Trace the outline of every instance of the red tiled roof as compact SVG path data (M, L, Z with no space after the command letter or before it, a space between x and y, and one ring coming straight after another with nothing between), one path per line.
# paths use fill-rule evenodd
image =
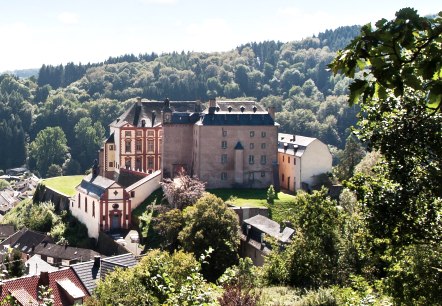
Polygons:
M72 269L69 268L49 273L48 272L49 286L52 290L51 294L54 296L54 306L67 305L73 304L68 299L68 294L72 294L76 297L80 296L79 292L82 292L84 297L89 296L87 291ZM39 276L30 276L7 280L4 280L1 286L0 298L1 302L8 294L13 294L28 299L31 297L36 301L38 298L38 287L44 283L43 278L41 280ZM66 283L66 279L70 281L69 283L74 285L74 291L66 293L59 283L62 282Z

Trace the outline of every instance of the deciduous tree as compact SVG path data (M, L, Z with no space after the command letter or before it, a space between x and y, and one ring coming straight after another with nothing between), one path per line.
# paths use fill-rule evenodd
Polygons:
M208 259L208 263L203 265L203 274L209 280L214 281L230 266L236 263L237 259L237 251L239 244L239 225L237 215L227 207L223 200L211 194L207 194L199 200L194 206L189 206L184 212L184 228L179 234L179 239L185 251L194 253L198 257L204 254L211 247L213 251Z

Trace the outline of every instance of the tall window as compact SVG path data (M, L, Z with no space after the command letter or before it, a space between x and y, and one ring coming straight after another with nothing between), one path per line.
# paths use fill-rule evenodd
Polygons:
M148 160L148 163L147 168L149 169L153 169L154 167L154 157L150 156L149 156L147 160Z
M136 142L136 151L142 151L142 141L139 139L137 139Z
M250 131L250 137L254 137L255 134L254 131Z
M153 130L149 130L147 133L147 136L150 137L154 137L154 131Z
M222 164L226 164L227 162L227 154L222 154L221 158L221 162Z
M136 164L135 166L136 170L140 170L142 167L142 162L141 158L136 158Z
M226 172L222 172L221 175L221 180L227 180L227 173Z
M153 153L154 151L154 140L148 140L147 145L147 150L148 152Z
M249 164L254 164L254 155L249 155Z
M226 130L222 130L222 136L225 137L227 136L227 131Z
M95 203L93 200L92 205L92 216L95 217Z
M131 142L130 140L126 140L125 145L125 152L131 152Z
M87 196L85 199L85 211L87 214L87 205L88 207L87 202Z
M290 156L288 156L288 161L286 162L290 163Z
M222 149L226 149L227 147L227 141L222 141L221 145Z
M158 152L161 153L162 151L162 139L160 139L162 138L158 139Z
M261 149L265 149L266 147L266 143L261 143Z
M80 208L81 204L81 197L79 192L78 197L78 208Z
M136 136L138 137L142 137L142 131L138 130L136 132Z
M261 155L260 162L263 166L264 165L266 164L266 155Z
M254 149L254 143L250 143L249 147L250 149Z
M261 137L264 137L262 138L266 137L266 132L262 131L264 132L261 132Z

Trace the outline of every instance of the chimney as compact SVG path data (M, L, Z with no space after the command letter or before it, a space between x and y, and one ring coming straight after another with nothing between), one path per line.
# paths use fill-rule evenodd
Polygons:
M296 136L294 133L292 136L292 140L290 141L295 142L296 140Z
M40 273L39 284L45 286L49 286L49 278L48 271L41 271Z
M137 97L137 106L141 106L142 99L140 98L142 97Z
M156 116L156 112L154 111L153 110L151 114L152 128L154 125Z
M101 260L101 256L99 255L95 255L94 258L94 262L93 267L95 268L99 268L100 266Z
M95 158L94 163L92 167L92 176L94 179L97 175L98 177L99 171L99 167L97 158L96 160Z
M269 107L268 108L268 113L274 121L275 119L275 107L271 106Z
M214 99L210 99L209 102L209 114L214 114L216 110L216 100Z
M144 118L141 122L142 127L145 127L146 125L146 121Z
M165 108L169 108L170 106L170 102L168 98L167 97L164 101L164 106Z

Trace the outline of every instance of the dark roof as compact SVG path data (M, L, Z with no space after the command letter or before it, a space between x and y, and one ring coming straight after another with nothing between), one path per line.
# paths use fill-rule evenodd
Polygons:
M238 141L234 148L236 150L244 150L244 148L241 143L242 142Z
M202 119L202 124L205 125L217 126L222 125L229 125L233 126L237 125L246 126L252 126L273 125L276 123L271 116L267 113L215 113L213 114L205 114Z
M105 258L101 260L101 278L104 278L106 275L115 270L116 267L131 267L136 265L137 261L134 255L130 253L126 253L128 254L124 254Z
M42 233L27 229L23 229L18 231L10 236L0 243L0 246L9 245L12 247L25 253L31 253L33 252L32 248L44 241L53 242L52 238Z
M173 112L172 114L171 123L174 124L193 124L197 122L200 118L200 113L196 113L178 112Z
M93 260L72 265L71 267L75 272L78 277L82 282L91 295L96 287L98 279L103 279L106 275L115 270L116 267L126 268L134 266L137 264L137 261L131 252L126 254L113 256L105 258L100 258L100 264L95 264L95 261Z
M71 305L67 295L70 295L76 297L86 297L90 295L72 269L64 269L58 271L46 273L43 274L12 279L2 281L2 289L0 293L0 300L3 301L6 297L9 294L13 295L15 299L22 303L22 305L38 305L37 301L38 287L41 285L48 285L48 287L52 289L51 295L52 293L54 300L54 305Z
M256 102L254 101L216 101L216 104L219 109L220 112L229 112L229 106L231 112L241 112L241 107L244 107L244 112L266 112L264 108Z
M53 243L47 242L42 242L36 246L34 253L36 254L50 256L56 258L70 260L87 261L93 259L97 255L101 255L93 250L88 249L66 246L58 245Z
M130 186L139 181L149 175L147 174L141 174L141 173L128 170L121 168L120 171L116 180L119 185L125 188L126 188Z
M95 196L96 198L100 198L107 188L108 188L113 184L116 182L114 181L99 175L94 177L92 176L94 175L90 174L84 178L83 179L79 186L77 186L77 189L82 191L82 192L92 196Z
M93 260L85 262L84 262L72 265L71 267L86 288L89 294L92 295L92 293L96 287L97 286L97 282L100 278L100 274L101 270L100 265L95 265Z
M106 143L114 143L115 142L114 139L114 133L113 133L107 138Z
M6 224L0 224L0 239L4 239L10 236L15 233L15 230L14 225Z
M134 126L138 127L142 127L142 121L145 120L145 126L148 127L156 126L158 124L162 123L162 118L161 113L164 107L164 102L160 101L144 101L135 103L116 120L110 124L115 125L119 122L125 121ZM174 112L194 112L199 111L199 107L197 101L170 101L170 109Z

